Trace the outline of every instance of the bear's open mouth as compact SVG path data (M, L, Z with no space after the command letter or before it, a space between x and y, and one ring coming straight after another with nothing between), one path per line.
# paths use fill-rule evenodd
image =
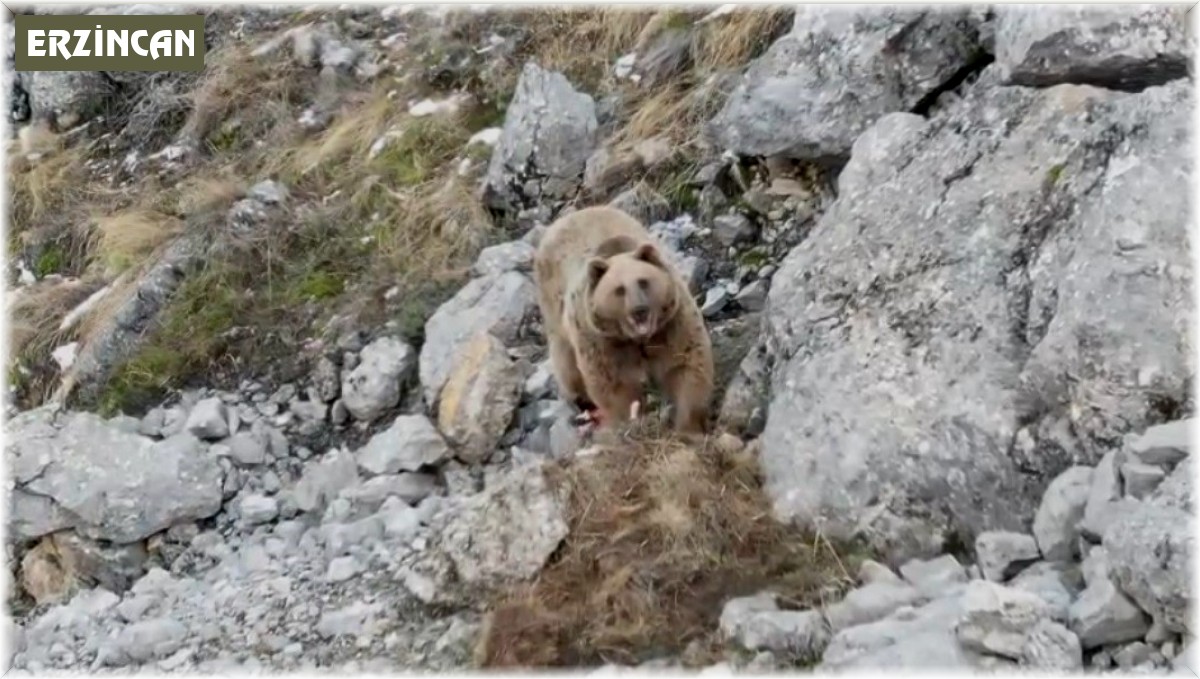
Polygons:
M639 321L632 321L632 325L635 335L640 338L644 338L650 336L653 331L653 324L649 318Z

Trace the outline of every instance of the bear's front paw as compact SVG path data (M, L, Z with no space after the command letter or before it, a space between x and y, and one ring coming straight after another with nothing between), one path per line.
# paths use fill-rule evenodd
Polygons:
M597 407L593 407L582 412L575 417L574 421L578 429L581 436L587 436L602 425L606 418L601 409Z

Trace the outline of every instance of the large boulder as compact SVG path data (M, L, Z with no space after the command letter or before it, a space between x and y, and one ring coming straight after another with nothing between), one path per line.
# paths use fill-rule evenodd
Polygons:
M1157 622L1176 633L1190 633L1191 571L1195 548L1194 520L1191 512L1152 501L1142 503L1125 502L1117 518L1104 533L1104 546L1109 556L1110 572L1112 579L1140 608L1150 614Z
M114 82L99 71L31 71L18 74L18 79L22 90L27 94L32 116L36 119L54 121L60 129L67 129L87 120L101 111L117 90Z
M213 516L221 507L223 475L216 457L195 437L185 432L157 442L141 435L121 430L92 413L57 412L52 405L14 416L7 424L9 438L6 455L15 486L11 499L9 525L20 539L30 539L70 527L83 536L121 544L138 541L178 523Z
M1159 5L996 5L995 58L1006 83L1042 87L1065 83L1088 84L1120 90L1136 91L1186 76L1192 57L1186 30L1185 6Z
M563 201L573 196L581 184L586 163L595 145L598 125L595 103L589 95L577 91L562 74L545 70L533 63L526 63L508 108L501 137L490 161L484 186L485 200L490 207L508 212L515 212L547 202Z
M471 340L481 331L489 332L506 345L511 345L517 338L527 315L536 309L535 286L527 276L519 272L511 271L494 276L473 279L432 315L425 325L425 340L419 356L419 377L426 403L434 412L442 389Z
M1041 90L994 86L987 74L957 104L924 125L895 128L910 138L885 154L855 153L849 163L878 162L869 185L850 183L804 242L790 253L773 279L763 329L774 364L762 455L767 488L779 517L821 524L830 536L861 535L894 558L933 553L955 533L966 542L985 529L1026 531L1047 482L1075 463L1092 464L1125 433L1156 421L1162 408L1186 404L1192 367L1189 330L1192 317L1186 191L1190 175L1189 83L1179 82L1133 95L1073 85Z
M429 543L424 549L413 551L400 558L397 575L404 587L425 603L459 603L478 599L481 592L531 579L540 571L568 533L566 498L569 488L552 484L545 476L541 460L515 456L513 465L490 476L482 493L451 495L430 518L420 541Z
M766 54L752 64L711 125L710 132L721 146L743 155L783 155L803 159L845 158L857 137L885 113L912 110L983 56L977 13L965 6L956 8L862 6L853 8L814 5L797 7L792 31L775 42Z
M511 358L503 344L491 334L484 331L477 334L466 346L444 388L438 411L438 426L457 450L457 457L464 462L473 463L483 462L493 453L512 420L520 399L524 376L519 364Z

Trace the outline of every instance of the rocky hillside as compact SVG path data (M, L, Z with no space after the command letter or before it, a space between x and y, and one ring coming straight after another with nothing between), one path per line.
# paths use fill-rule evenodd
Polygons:
M207 15L207 67L200 74L24 73L10 77L7 465L12 478L7 527L8 665L16 671L386 671L524 667L776 669L1077 669L1193 672L1192 565L1193 276L1189 216L1193 36L1183 7L721 7L687 10L381 7L223 10ZM686 277L707 319L718 359L717 425L703 443L679 441L661 426L658 403L631 429L581 438L550 374L530 266L539 237L557 216L593 204L613 204L644 220ZM141 13L187 9L138 5L88 11Z

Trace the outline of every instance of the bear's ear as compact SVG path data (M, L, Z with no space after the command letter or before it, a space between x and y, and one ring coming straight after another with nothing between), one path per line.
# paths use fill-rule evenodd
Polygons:
M594 287L608 270L609 264L606 259L599 257L594 257L588 261L588 278L590 287Z
M647 242L640 245L634 253L637 259L647 262L656 266L663 267L664 263L659 249L652 243Z

